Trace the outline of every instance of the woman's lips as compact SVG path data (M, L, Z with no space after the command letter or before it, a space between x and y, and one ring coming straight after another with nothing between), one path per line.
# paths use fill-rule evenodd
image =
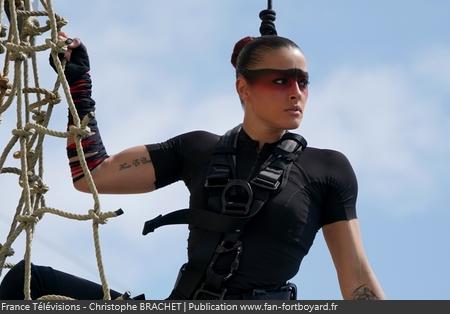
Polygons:
M287 109L285 109L285 111L290 113L293 114L297 114L299 115L303 113L302 109L300 107L296 106L295 107L291 107Z

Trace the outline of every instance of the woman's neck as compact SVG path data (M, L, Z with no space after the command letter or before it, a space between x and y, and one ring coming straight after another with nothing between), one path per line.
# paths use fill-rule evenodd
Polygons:
M284 134L286 130L280 129L268 128L264 126L258 125L254 123L249 123L249 121L244 118L243 125L242 127L249 137L259 143L259 149L261 149L265 143L273 143L279 140Z

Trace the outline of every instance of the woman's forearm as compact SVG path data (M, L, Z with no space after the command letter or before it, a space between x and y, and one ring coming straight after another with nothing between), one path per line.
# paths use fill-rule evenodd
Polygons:
M369 270L363 278L361 278L360 285L357 285L355 289L354 285L351 290L351 294L344 296L344 299L361 300L382 300L386 298L385 294L380 284L375 275L371 269Z

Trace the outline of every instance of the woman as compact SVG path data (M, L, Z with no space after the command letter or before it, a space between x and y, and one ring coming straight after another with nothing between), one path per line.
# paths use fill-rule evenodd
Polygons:
M234 235L233 246L224 246L212 253L198 281L189 279L196 268L195 261L211 233L208 226L191 223L188 244L188 263L182 266L178 282L168 299L295 299L295 286L286 282L297 273L301 262L311 246L317 231L322 229L336 269L343 299L384 299L384 293L371 268L363 249L355 207L357 191L357 182L351 166L345 156L335 151L305 147L300 140L297 149L291 154L281 178L275 179L282 185L267 197L254 215ZM291 134L286 131L296 129L302 121L308 96L308 76L306 59L300 48L288 39L274 35L267 35L256 38L245 38L236 44L231 63L236 67L236 87L244 112L242 126L234 129L235 143L233 155L235 163L233 181L239 183L221 190L219 195L236 199L221 206L235 206L258 197L258 186L253 180L269 168L263 165L279 151L281 143ZM222 209L211 203L210 180L220 140L218 135L200 131L180 135L160 144L132 147L109 157L102 143L94 116L88 125L93 133L82 141L87 161L99 193L136 193L149 192L179 180L184 180L191 194L190 211L199 208L217 212ZM102 297L100 285L45 267L33 266L32 298L47 294L64 294L80 299L97 299ZM95 110L95 103L91 97L91 85L87 52L79 40L75 39L68 47L66 74L77 110L81 118ZM6 275L0 289L0 298L22 298L23 262ZM74 144L69 140L67 149L75 187L86 193L89 189L76 156ZM185 290L187 282L195 286ZM113 298L121 294L112 291ZM68 39L62 32L61 39Z

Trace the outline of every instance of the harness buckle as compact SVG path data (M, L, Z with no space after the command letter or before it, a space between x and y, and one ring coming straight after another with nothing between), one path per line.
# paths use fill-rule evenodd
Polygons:
M253 193L252 189L250 185L247 181L243 180L236 179L228 182L224 189L222 193L221 199L222 205L222 214L244 216L249 214L251 205L253 200Z
M243 299L247 299L260 300L262 299L277 300L281 299L286 300L297 300L297 286L293 283L287 282L287 284L272 290L260 289L253 289L250 294Z
M221 188L225 186L229 183L230 174L230 170L229 167L219 165L215 165L214 167L213 165L213 170L206 178L204 187L208 188Z
M242 242L239 240L233 241L229 241L223 240L217 247L214 255L209 265L207 272L213 275L218 275L223 277L222 281L228 280L239 267L239 262L243 247L242 246ZM220 255L226 253L232 252L234 251L236 252L233 260L230 265L230 270L228 274L219 274L215 272L214 267L215 264Z
M293 300L297 300L297 295L298 291L297 287L294 283L288 282L285 286L281 288L282 290L289 291L290 293L290 299Z
M213 258L210 265L208 271L213 271L214 273L213 267L220 255L226 253L236 251L236 255L235 255L233 260L230 265L230 272L223 277L223 281L227 281L234 273L238 268L239 266L239 260L241 256L242 252L242 242L238 240L234 242L227 241L223 241L218 245L216 249L216 253ZM228 244L232 244L229 247Z
M258 173L251 181L251 183L259 187L266 189L273 190L277 190L279 187L281 183L281 178L283 174L283 170L275 168L268 166L263 170Z
M226 288L220 289L222 290L218 292L214 292L209 290L205 288L205 284L203 283L200 288L196 291L193 297L194 300L223 300L227 290Z
M283 140L279 145L278 147L286 153L291 153L295 152L301 145L303 147L301 142L297 140L288 138L288 139Z

